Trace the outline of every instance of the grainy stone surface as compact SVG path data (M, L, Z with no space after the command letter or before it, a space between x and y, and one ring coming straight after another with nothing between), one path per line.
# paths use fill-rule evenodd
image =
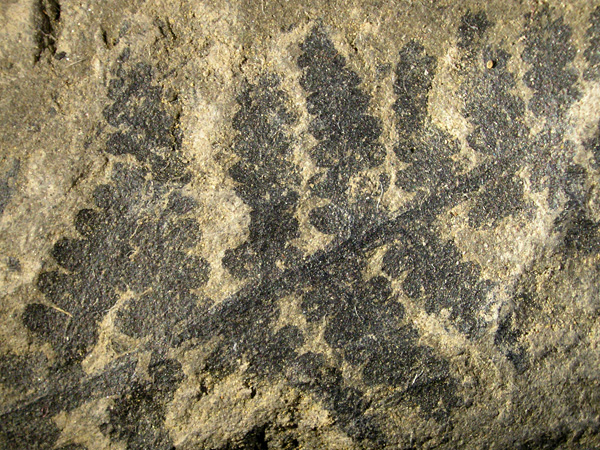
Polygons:
M420 448L559 449L600 447L600 5L594 1L310 1L135 1L9 0L0 7L0 448L75 450L114 449L413 449Z

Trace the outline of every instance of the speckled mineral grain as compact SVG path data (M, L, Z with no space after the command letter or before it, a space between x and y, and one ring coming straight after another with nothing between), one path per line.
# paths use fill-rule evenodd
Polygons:
M0 14L0 448L9 450L394 449L600 449L600 4L595 0L457 1L145 0L2 0Z

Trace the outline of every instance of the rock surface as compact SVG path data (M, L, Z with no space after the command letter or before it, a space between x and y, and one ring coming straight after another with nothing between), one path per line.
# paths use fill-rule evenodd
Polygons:
M600 440L600 6L594 1L303 1L294 0L136 1L8 0L0 6L0 448L65 450L486 448L536 449L599 448Z

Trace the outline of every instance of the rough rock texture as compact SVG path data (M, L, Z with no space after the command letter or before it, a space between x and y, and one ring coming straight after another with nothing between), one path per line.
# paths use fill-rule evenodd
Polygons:
M173 449L557 449L600 448L600 4L594 1L301 1L297 0L135 1L10 0L0 6L0 449L112 450Z

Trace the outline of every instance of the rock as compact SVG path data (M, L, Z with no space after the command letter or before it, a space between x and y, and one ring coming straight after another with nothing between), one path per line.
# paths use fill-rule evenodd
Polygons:
M0 157L0 449L224 449L594 448L600 445L600 208L599 7L588 1L539 3L327 1L105 2L101 4L44 0L0 5L1 152Z

